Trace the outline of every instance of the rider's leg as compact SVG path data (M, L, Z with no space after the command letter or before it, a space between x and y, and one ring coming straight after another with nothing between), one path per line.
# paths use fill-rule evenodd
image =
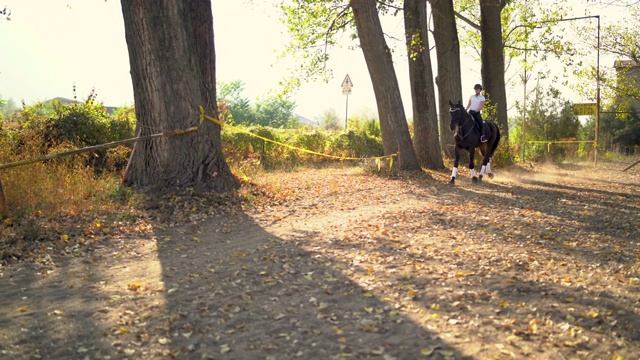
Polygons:
M483 120L480 113L476 113L475 115L477 115L475 117L479 124L480 128L480 141L483 143L487 141L488 140L485 133L484 121Z

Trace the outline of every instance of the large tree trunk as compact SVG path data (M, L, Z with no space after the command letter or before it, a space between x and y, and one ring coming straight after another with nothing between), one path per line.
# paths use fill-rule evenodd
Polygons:
M438 71L436 79L436 83L438 87L439 97L440 138L442 147L448 156L452 156L453 152L454 137L449 128L450 119L449 110L449 101L456 103L462 100L461 74L460 57L460 52L458 36L454 10L452 0L429 0L432 9L434 29L433 32L436 49Z
M386 44L377 10L375 1L367 0L351 0L350 5L353 11L359 39L372 82L376 99L379 115L385 156L400 151L400 167L404 170L416 170L420 169L412 143L411 137L409 132L398 83L390 51Z
M496 109L497 123L500 128L502 137L508 141L508 122L504 70L504 60L501 17L501 12L505 3L504 0L480 0L481 16L481 58L482 66L481 70L483 85L488 96L487 102L497 107Z
M413 103L414 147L419 164L429 169L440 169L444 168L438 132L438 118L436 108L435 92L429 47L427 27L427 11L426 0L404 0L404 14L405 30L408 53L410 84Z
M138 136L198 126L200 131L187 134L144 141L136 144L130 158L123 180L123 184L156 190L182 188L191 186L223 192L239 188L239 182L232 174L222 154L220 132L220 126L208 121L198 124L199 105L205 107L207 116L217 118L214 39L212 13L210 0L161 0L147 1L121 0L134 94L136 116L138 123L136 130Z

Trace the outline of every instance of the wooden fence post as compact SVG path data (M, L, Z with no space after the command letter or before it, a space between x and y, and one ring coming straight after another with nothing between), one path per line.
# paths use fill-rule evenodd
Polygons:
M6 202L6 198L3 190L1 178L0 181L0 213L1 219L6 219L9 215L8 207Z

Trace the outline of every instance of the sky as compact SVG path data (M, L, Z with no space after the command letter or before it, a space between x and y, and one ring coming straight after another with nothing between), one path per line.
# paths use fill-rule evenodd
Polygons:
M73 98L75 85L77 100L84 100L94 88L98 99L106 106L128 106L133 104L133 92L120 2L116 0L5 0L0 6L11 10L11 21L0 21L0 99L12 99L18 106L23 99L27 105L57 97ZM250 4L243 0L212 0L215 36L217 80L225 82L240 80L245 84L244 96L252 101L278 90L278 84L289 72L292 62L278 59L278 54L288 41L286 32L270 2L261 1ZM327 82L321 81L306 83L291 98L297 103L295 113L318 121L326 110L333 110L342 116L364 113L377 117L374 93L362 52L358 49L333 48L328 66L333 70L334 77ZM394 50L394 61L407 117L412 117L407 61L403 44L387 42ZM473 84L481 82L480 65L469 55L462 58L463 101L473 93ZM383 19L384 32L402 34L403 24L401 17ZM346 75L352 80L353 87L350 96L343 95L341 85Z

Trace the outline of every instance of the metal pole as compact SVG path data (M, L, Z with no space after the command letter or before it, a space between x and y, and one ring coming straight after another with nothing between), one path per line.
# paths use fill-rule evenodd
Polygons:
M345 119L345 131L347 130L348 120L348 94L346 94L346 102Z
M527 55L527 51L525 48L525 64L524 75L522 78L524 84L523 105L523 112L522 135L522 140L523 144L522 153L522 162L526 161L525 160L526 152L526 122L527 100L527 84L529 77L527 73L527 61L526 63Z
M597 165L598 144L599 136L600 114L600 81L601 83L600 74L600 15L596 16L597 20L597 76L596 74L597 82L596 107L595 131L594 144L594 167L598 166Z
M524 70L523 85L524 89L523 96L523 111L522 134L522 161L524 164L526 153L526 110L527 112L526 103L527 95L526 91L528 78L527 77L527 45L525 45L524 56ZM525 1L525 13L527 9L527 4L526 0ZM528 34L527 35L527 41L528 39Z

